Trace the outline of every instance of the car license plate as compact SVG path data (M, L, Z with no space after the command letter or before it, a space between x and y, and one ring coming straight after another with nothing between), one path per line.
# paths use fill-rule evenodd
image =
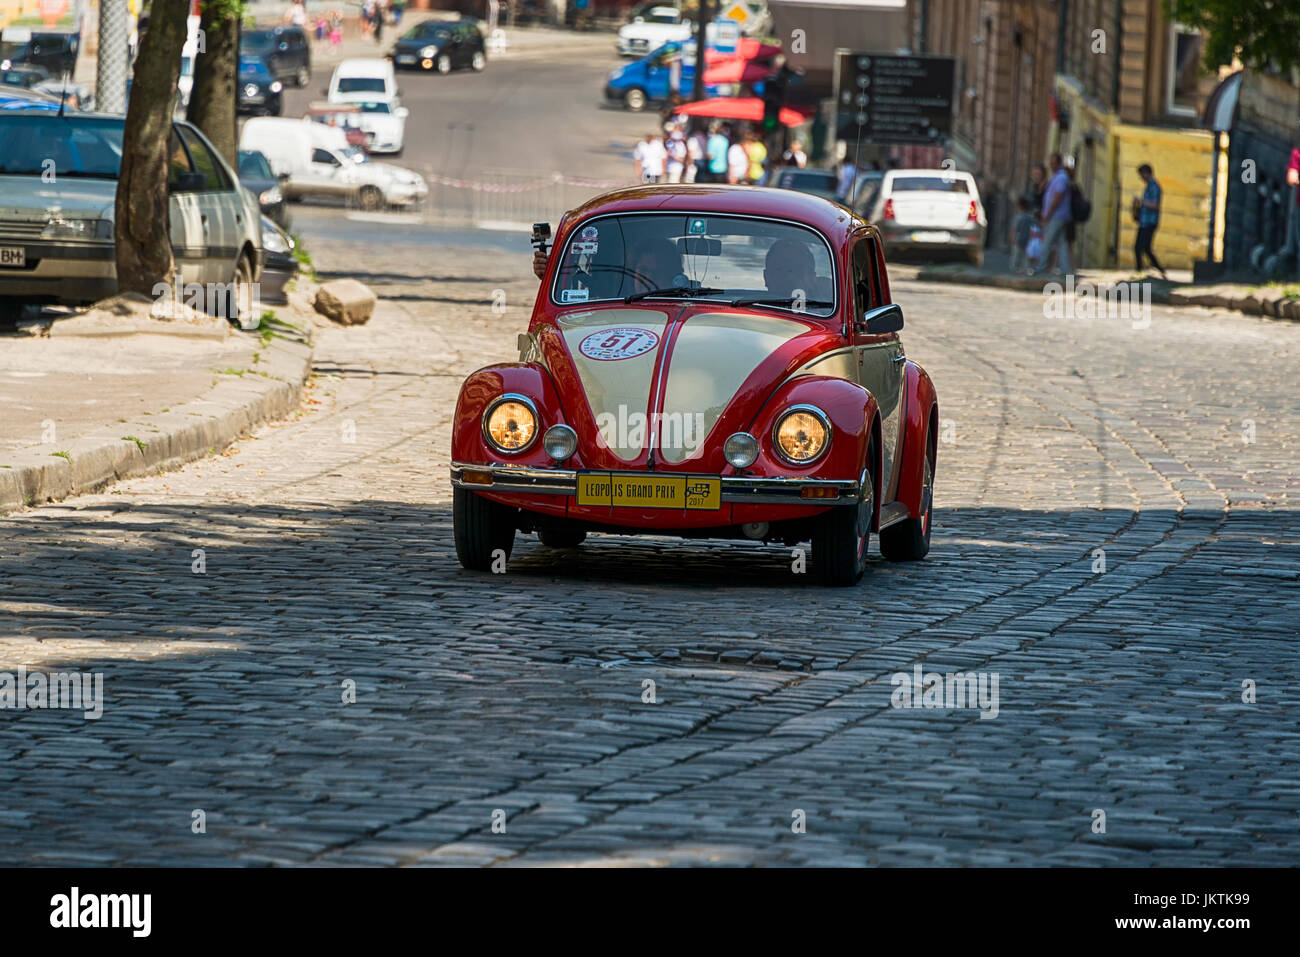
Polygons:
M945 243L951 241L951 234L947 231L918 231L912 233L912 241L917 242L940 243Z
M641 474L598 472L578 475L577 505L678 509L717 510L721 507L719 477L660 474Z
M413 55L400 55L396 57L396 62L401 63L412 63L416 62L416 57Z
M0 267L24 268L26 264L25 261L25 247L0 247Z

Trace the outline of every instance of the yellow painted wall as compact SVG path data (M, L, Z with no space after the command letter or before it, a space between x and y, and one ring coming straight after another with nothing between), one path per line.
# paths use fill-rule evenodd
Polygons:
M1076 258L1083 268L1133 267L1136 228L1129 211L1132 196L1140 194L1143 184L1135 169L1144 162L1150 164L1163 191L1161 218L1153 249L1165 268L1191 269L1194 260L1206 257L1213 155L1213 134L1197 129L1139 126L1120 123L1116 115L1084 99L1075 86L1058 78L1057 95L1063 109L1070 111L1071 126L1059 139L1060 152L1079 156L1078 182L1093 203L1093 213L1076 242ZM1090 134L1094 143L1090 149L1084 141Z

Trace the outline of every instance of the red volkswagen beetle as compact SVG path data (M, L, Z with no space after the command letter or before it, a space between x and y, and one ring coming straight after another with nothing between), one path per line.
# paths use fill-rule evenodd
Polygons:
M455 544L464 567L485 571L509 556L516 532L535 533L547 547L576 547L592 532L811 543L812 568L826 584L852 585L864 574L871 531L877 530L884 559L920 560L929 548L938 417L936 393L926 372L906 358L898 335L904 316L891 297L879 232L838 204L796 191L734 186L642 186L607 193L566 214L559 226L518 362L493 365L470 374L459 392L452 442Z

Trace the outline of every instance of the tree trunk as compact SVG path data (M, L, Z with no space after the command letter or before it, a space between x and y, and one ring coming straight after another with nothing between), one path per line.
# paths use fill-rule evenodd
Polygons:
M186 118L202 131L233 168L237 168L237 142L236 123L239 22L237 7L233 4L203 0L200 25L204 40L203 51L196 59L193 85Z
M126 116L121 167L115 205L116 272L119 290L152 295L153 286L160 281L171 282L174 266L168 209L169 140L172 129L172 111L180 73L181 54L185 40L189 0L152 0L149 25L141 39Z

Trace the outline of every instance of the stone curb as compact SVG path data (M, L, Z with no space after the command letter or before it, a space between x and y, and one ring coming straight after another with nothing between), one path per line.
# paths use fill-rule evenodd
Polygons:
M1207 286L1165 284L1152 282L1151 302L1169 305L1191 305L1238 311L1244 314L1296 321L1300 321L1300 299L1286 299L1280 290L1227 284ZM975 272L964 267L929 266L920 268L915 275L916 281L953 283L994 287L1041 294L1045 282L1062 281L1060 276L1029 277ZM1076 280L1111 281L1091 278L1086 272L1076 276Z
M163 472L226 447L236 439L268 421L284 417L296 407L311 369L312 349L310 345L276 338L264 349L256 370L239 377L226 377L201 396L142 422L125 423L88 433L71 444L68 458L53 456L45 448L20 450L5 460L12 468L0 468L0 513L99 490L121 479ZM136 436L146 443L144 448L122 436Z

